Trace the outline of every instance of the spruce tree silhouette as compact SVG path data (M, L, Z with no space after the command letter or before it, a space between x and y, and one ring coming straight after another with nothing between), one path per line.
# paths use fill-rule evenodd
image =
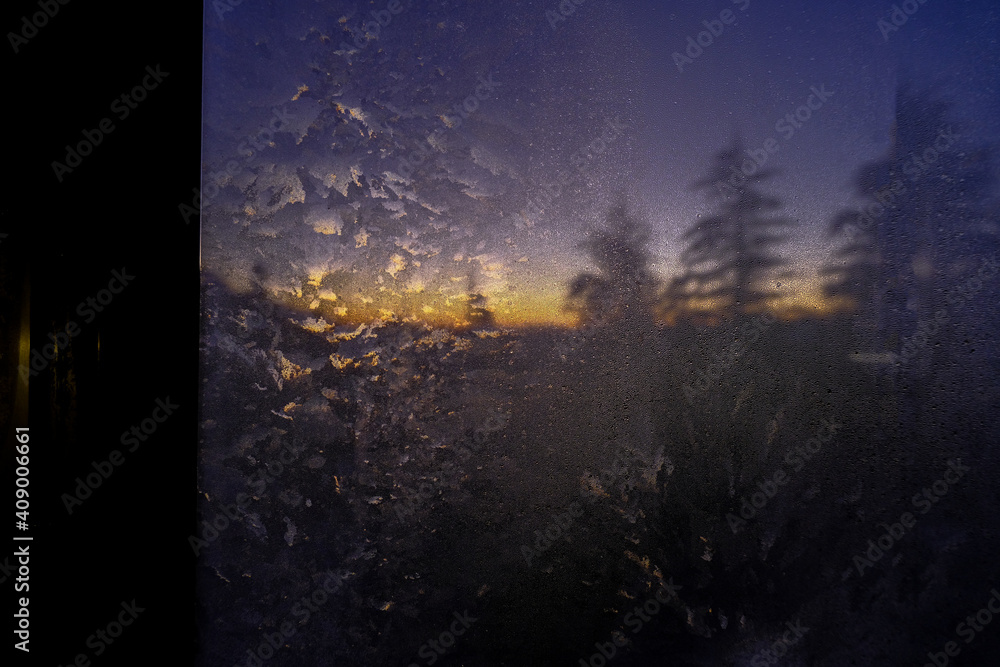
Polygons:
M972 257L1000 249L1000 237L984 209L990 199L993 180L989 165L994 151L986 147L971 148L960 141L963 130L949 120L949 105L923 92L916 92L912 84L901 84L897 90L892 143L887 155L863 166L854 178L858 195L866 201L857 208L840 211L832 221L828 231L831 237L843 236L845 243L834 255L834 261L820 272L827 278L826 296L851 299L866 325L880 332L876 348L896 351L902 339L921 322L930 321L945 304L942 276L955 272Z
M870 222L871 216L855 209L846 209L837 213L828 227L828 238L844 237L848 241L834 252L832 261L820 270L820 276L825 279L824 295L829 298L848 302L849 306L861 314L866 313L875 302L881 267L876 230ZM858 172L855 181L858 195L871 199L889 202L895 199L890 186L888 160L880 160L872 163ZM866 317L862 319L870 327L873 323L872 317ZM873 210L879 210L880 202Z
M789 219L772 215L782 207L780 201L759 191L755 186L776 174L776 170L761 170L746 154L741 137L736 136L730 147L718 153L709 175L693 184L692 189L706 189L718 203L716 212L693 225L682 237L689 243L680 256L684 272L670 283L665 295L666 309L676 316L692 316L707 310L729 318L764 310L768 300L778 293L764 285L774 272L788 263L772 253L772 249L788 239L784 231L793 224ZM746 162L753 166L745 171L741 170Z
M657 288L657 280L650 268L650 256L648 248L651 236L650 225L628 212L623 202L609 210L604 226L590 231L589 238L579 245L587 252L600 273L582 273L570 285L568 297L570 308L578 313L584 323L597 324L626 320L634 323L641 319L651 321L651 310Z
M953 294L987 261L1000 251L1000 228L989 208L994 196L993 147L974 144L967 130L953 120L950 104L907 81L898 87L891 145L886 155L860 168L856 181L859 194L868 200L857 210L840 212L831 223L830 233L845 235L845 244L834 257L842 264L830 266L823 272L832 279L826 294L850 297L856 304L855 333L863 336L859 348L881 353L891 386L907 390L892 394L892 408L898 411L902 439L933 442L952 435L941 426L940 414L967 414L971 420L976 409L966 395L953 388L981 385L1000 361L989 353L990 346L969 344L974 340L989 340L995 328L996 287L986 281L973 298L956 300Z

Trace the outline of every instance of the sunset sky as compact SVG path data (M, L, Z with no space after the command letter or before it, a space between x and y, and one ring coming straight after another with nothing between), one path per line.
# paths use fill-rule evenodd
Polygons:
M584 2L568 17L547 15L558 3L526 2L485 9L425 10L416 2L375 29L372 19L385 3L335 3L323 10L304 2L277 10L246 3L206 28L205 161L209 174L236 165L206 209L205 267L236 289L247 289L257 263L267 266L267 287L279 298L321 306L324 316L347 322L376 317L383 311L441 321L461 311L471 281L502 325L571 323L562 307L568 281L582 270L593 270L578 245L620 195L654 227L654 269L665 278L677 272L682 233L713 208L709 199L689 186L707 173L714 156L739 132L749 150L778 145L765 164L782 172L763 188L781 198L797 226L782 253L799 276L781 281L782 306L822 315L836 306L823 300L817 273L838 244L824 233L834 213L858 202L852 182L856 169L889 149L897 82L902 74L946 101L976 144L998 141L999 15L991 2L925 3L894 32L879 27L893 6L859 1L814 4L746 2L606 3ZM272 122L277 107L292 115L252 157L241 139ZM431 151L439 172L406 178L400 162L414 149ZM345 29L367 22L367 34L345 53ZM544 186L562 181L562 193L543 206ZM813 105L805 122L782 120L808 103ZM718 31L698 54L687 40ZM580 161L587 149L607 136L603 149ZM462 100L474 110L456 124ZM679 69L676 53L696 55ZM360 201L348 182L367 192Z

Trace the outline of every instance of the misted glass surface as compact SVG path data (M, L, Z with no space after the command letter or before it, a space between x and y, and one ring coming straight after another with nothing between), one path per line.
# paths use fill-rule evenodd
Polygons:
M986 665L1000 652L997 383L998 223L998 13L990 2L658 2L581 0L467 3L439 1L206 3L203 173L201 212L203 285L199 533L190 542L199 559L201 665Z

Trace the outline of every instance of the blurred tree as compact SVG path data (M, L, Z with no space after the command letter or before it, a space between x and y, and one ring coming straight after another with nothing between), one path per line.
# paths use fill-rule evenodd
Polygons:
M848 240L835 251L831 262L820 270L820 276L825 279L824 294L827 298L847 304L863 316L859 322L865 328L873 327L876 320L871 308L876 301L881 268L881 263L875 229L865 229L865 218L860 210L841 210L829 224L828 236L832 238L842 236Z
M830 237L842 236L845 240L821 275L827 277L826 296L847 298L862 317L858 324L880 332L876 348L896 352L904 337L921 322L929 322L941 308L947 308L944 286L976 265L975 256L1000 250L1000 233L987 211L995 178L990 165L994 151L985 147L972 147L961 138L965 131L949 120L949 105L923 92L916 92L911 84L901 84L896 93L896 113L888 155L862 166L855 178L856 193L865 201L856 208L840 211L829 226ZM929 355L922 363L930 364Z
M753 186L775 175L776 171L761 169L744 149L742 138L736 137L730 147L717 154L714 165L707 176L693 184L693 189L707 189L711 198L718 201L717 212L694 224L682 237L688 244L680 258L685 271L670 283L664 297L666 310L675 316L688 315L706 311L732 316L764 310L767 300L777 296L776 292L764 286L765 281L788 262L772 254L771 249L787 240L784 230L792 225L791 220L771 215L782 207L779 200L762 193Z
M608 212L605 225L589 232L588 237L581 245L598 269L598 274L582 273L571 282L568 296L570 308L578 313L584 323L607 323L624 319L628 321L650 320L658 282L650 267L651 257L648 249L651 236L649 224L630 214L622 202Z
M986 407L953 388L980 385L994 375L1000 360L989 343L995 332L997 289L995 282L978 280L977 272L1000 255L1000 227L996 221L994 149L971 141L968 123L955 122L950 104L917 87L905 72L897 89L891 143L886 155L861 167L856 178L857 192L863 201L856 209L839 212L830 225L831 236L843 235L845 242L822 273L828 278L827 296L846 297L854 303L856 332L863 337L857 346L877 353L889 372L885 379L906 392L887 392L910 441L938 442L955 434L941 425L940 414L967 414L970 421ZM974 298L955 298L962 285L977 285Z

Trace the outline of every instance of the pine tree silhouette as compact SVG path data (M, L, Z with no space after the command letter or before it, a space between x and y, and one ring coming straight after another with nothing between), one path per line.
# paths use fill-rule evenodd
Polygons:
M685 271L672 281L665 295L667 310L678 316L690 316L702 311L709 311L730 317L763 310L768 300L778 294L763 284L774 272L788 263L771 253L772 249L788 239L783 231L793 224L789 219L772 215L782 207L780 201L759 191L754 186L776 174L775 170L761 170L747 156L740 138L736 137L731 146L717 154L714 164L707 177L693 184L693 189L708 189L711 197L718 201L717 212L694 224L682 237L688 244L680 258ZM741 169L745 162L752 165L749 177Z
M898 89L891 147L887 155L860 168L855 180L858 194L866 201L857 208L840 211L829 227L830 236L843 236L845 243L834 255L834 262L820 273L830 279L825 289L827 296L849 298L870 327L879 327L882 344L893 350L918 322L930 320L943 306L942 276L959 271L968 257L997 250L1000 238L984 209L990 198L993 179L989 168L993 150L983 147L972 149L959 138L964 131L949 120L949 105L903 83Z
M891 379L910 390L893 395L892 405L909 438L933 440L944 435L939 417L942 412L957 414L971 406L966 396L952 388L977 384L996 360L983 350L989 346L970 346L967 341L992 337L994 325L987 316L996 300L996 291L977 294L973 300L955 302L951 295L989 258L1000 251L1000 234L989 210L995 181L991 147L973 145L959 123L953 122L948 103L905 82L896 90L896 112L888 154L860 168L856 179L857 191L865 200L857 209L840 212L831 223L830 233L844 236L845 242L823 273L830 278L827 295L849 297L855 304L858 348L877 352Z
M877 300L882 268L877 232L870 212L853 209L846 209L837 213L828 227L828 236L832 238L841 237L846 239L846 243L834 252L832 261L820 270L820 276L826 279L824 295L828 298L844 301L862 316L861 324L867 328L874 327L875 319L871 309ZM887 158L873 162L858 170L855 180L855 186L859 195L869 200L868 207L871 211L885 210L881 202L892 203L897 199L892 190L891 163Z
M657 286L657 280L651 270L649 247L651 232L648 224L628 212L623 202L609 210L604 226L590 231L589 238L580 245L588 252L599 273L582 273L571 283L568 296L571 308L577 312L585 323L606 323L623 319L649 318Z

